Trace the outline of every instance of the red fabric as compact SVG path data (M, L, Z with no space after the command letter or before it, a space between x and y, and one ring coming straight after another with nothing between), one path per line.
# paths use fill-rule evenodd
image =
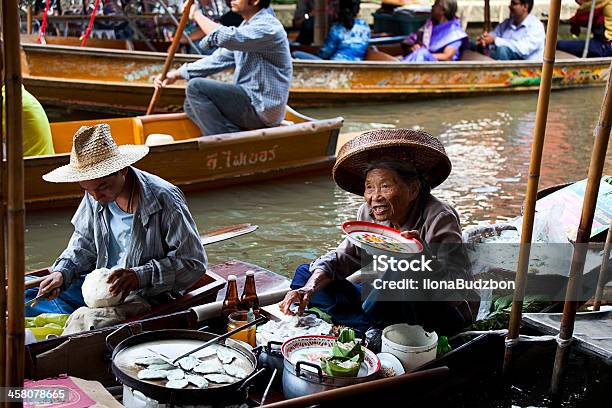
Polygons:
M40 45L42 39L45 35L47 26L47 21L48 13L50 8L51 0L46 0L45 8L43 18L42 24L40 29L39 34L37 41Z
M85 46L86 42L90 35L99 6L100 0L95 0L95 2L93 10L87 27L85 32L81 38L82 42L81 40L80 46Z
M587 27L588 25L590 10L589 9L582 11L578 10L575 15L571 17L569 21L572 26L578 26ZM593 27L602 26L605 24L604 16L603 11L604 7L596 8L594 12L593 23Z

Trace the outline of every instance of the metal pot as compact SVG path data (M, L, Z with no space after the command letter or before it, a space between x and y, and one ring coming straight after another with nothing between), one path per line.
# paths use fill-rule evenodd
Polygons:
M364 361L360 374L356 377L335 377L323 373L321 367L317 364L299 359L295 360L296 350L304 349L312 347L316 349L331 349L336 338L328 336L303 336L285 341L281 349L284 359L283 379L283 392L286 398L294 398L334 389L345 386L369 381L375 379L380 368L380 362L377 356L371 351L366 349Z
M160 381L152 380L142 380L137 378L138 369L133 362L135 356L151 355L150 349L164 344L166 348L171 347L173 356L177 356L200 345L216 336L215 334L189 330L163 330L146 332L129 337L115 346L112 345L112 337L124 328L120 328L107 337L107 345L112 352L111 363L112 372L122 384L140 392L150 398L162 403L197 405L205 404L210 405L246 402L248 388L253 378L264 370L256 371L257 359L251 351L232 342L232 349L238 353L237 359L232 364L238 364L248 369L249 374L246 378L230 384L211 384L205 389L192 388L176 389L166 388Z
M267 369L271 372L276 368L276 375L274 381L279 383L282 377L284 359L281 350L282 342L270 340L266 345L258 347L258 367L262 367Z

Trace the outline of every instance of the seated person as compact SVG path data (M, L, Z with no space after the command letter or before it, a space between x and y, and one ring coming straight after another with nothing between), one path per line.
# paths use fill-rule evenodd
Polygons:
M35 316L43 312L69 314L84 305L81 289L85 274L95 269L104 268L114 270L108 279L111 295L121 295L123 300L131 293L139 297L139 306L160 303L168 299L168 294L180 294L200 279L206 272L207 260L195 223L188 209L182 192L175 186L156 176L130 166L148 153L148 146L116 145L111 135L109 124L101 124L80 128L74 136L70 164L58 168L42 176L47 181L56 183L77 182L86 192L72 220L75 229L67 247L51 267L49 276L41 283L37 294L35 289L26 290L26 300L45 295L51 301L41 301L33 307L26 307L26 316ZM126 319L142 312L142 308L124 310ZM99 327L119 322L111 320L99 322Z
M497 26L492 34L486 32L478 39L477 44L480 48L489 50L489 54L493 59L500 60L536 60L541 61L543 57L545 41L545 32L544 27L541 21L530 13L533 7L533 0L511 0L510 7L510 17Z
M405 129L369 131L348 142L340 149L333 171L333 178L339 187L351 193L363 196L365 200L357 214L358 221L373 222L399 230L404 237L411 237L421 242L425 248L424 253L435 256L440 267L439 273L447 279L473 280L468 270L467 255L463 247L459 216L453 207L434 197L429 191L445 181L451 170L451 163L441 143L426 132ZM363 331L372 325L379 326L403 322L422 325L441 334L451 334L472 323L479 296L473 292L454 291L455 301L418 301L409 299L400 302L384 301L372 301L373 290L362 305L361 290L345 279L365 265L365 253L346 238L337 248L308 265L298 266L291 288L280 305L282 312L289 314L293 313L291 305L298 304L298 314L307 306L318 308L331 316L334 323L347 325Z
M460 20L455 16L457 11L457 5L456 0L436 0L432 6L431 17L417 32L412 34L402 43L402 47L406 47L411 52L401 60L407 62L440 61L454 61L459 58L460 50L462 43L468 36L462 28Z
M612 56L612 2L609 0L596 0L592 28L593 37L590 39L587 57L608 57ZM579 36L581 27L588 27L588 23L591 5L591 0L574 0L580 5L576 13L569 21L571 25L571 31L574 35ZM583 51L585 44L585 40L558 40L556 49L567 52L582 58Z
M368 46L371 33L368 24L362 19L355 18L359 14L360 0L341 0L338 21L331 28L326 39L324 44L316 55L301 51L293 51L293 57L299 59L319 60L323 59L341 61L359 61L364 59Z
M314 7L314 0L298 0L296 6L292 23L292 28L300 31L295 41L302 45L311 45L314 39L314 25L315 17L313 13ZM337 18L339 5L337 0L330 0L326 2L326 12L328 20L328 27L330 27Z
M46 114L42 106L37 99L22 86L22 115L23 137L23 152L24 156L51 155L55 153L50 125ZM5 90L2 86L3 122L3 129L5 129L5 119L6 113L5 102Z
M247 129L257 129L279 125L284 118L292 73L292 65L288 41L282 24L278 21L269 7L271 0L234 0L231 9L245 19L238 27L227 27L213 21L204 15L195 4L191 9L190 18L195 21L206 36L199 44L202 48L219 47L215 52L192 63L186 63L178 69L169 71L162 84L161 74L153 81L156 88L166 86L182 78L187 80L184 110L189 117L200 129L204 135L210 135L237 132ZM207 79L205 77L234 67L234 84Z

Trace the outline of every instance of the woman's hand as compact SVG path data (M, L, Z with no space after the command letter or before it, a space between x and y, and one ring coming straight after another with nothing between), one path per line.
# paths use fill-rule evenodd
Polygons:
M60 293L60 288L63 283L63 275L59 272L52 272L40 283L37 297L44 296L49 300L56 298Z
M301 315L307 306L313 293L313 290L301 288L289 291L286 295L284 299L279 305L280 310L285 314L290 315ZM297 314L290 310L293 304L298 304Z
M399 234L403 237L407 239L414 239L418 241L418 242L422 244L423 242L422 238L420 236L419 232L416 230L411 230L407 231L403 231Z
M196 13L201 10L200 9L199 2L195 0L190 9L188 17L190 21L193 21L195 18Z
M413 45L410 48L410 52L413 52L423 47L419 44L417 43Z

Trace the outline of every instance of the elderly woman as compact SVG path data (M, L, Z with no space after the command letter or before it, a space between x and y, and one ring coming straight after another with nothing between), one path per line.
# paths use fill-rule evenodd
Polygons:
M463 248L459 218L454 208L431 195L430 190L443 182L450 174L451 164L440 141L424 132L405 129L369 131L347 143L340 150L333 171L334 180L343 190L363 196L365 200L357 214L357 220L376 223L397 229L405 237L414 238L423 244L425 254L435 260L434 276L439 279L454 279L473 280L467 271L467 259ZM401 322L419 324L443 334L451 334L472 323L478 298L474 292L455 292L443 299L428 297L426 302L411 299L412 294L405 290L402 302L379 300L372 291L362 306L360 289L345 279L365 265L366 254L346 238L336 249L317 259L310 265L301 265L296 271L291 290L280 305L282 311L289 314L296 312L291 305L298 304L298 314L307 306L317 308L329 314L336 323L345 324L359 329Z
M436 0L432 7L431 16L421 28L415 33L406 38L402 44L403 48L407 48L410 53L401 60L405 62L444 61L454 61L458 59L463 41L467 41L468 36L462 28L460 20L455 15L457 11L457 5L456 0Z

